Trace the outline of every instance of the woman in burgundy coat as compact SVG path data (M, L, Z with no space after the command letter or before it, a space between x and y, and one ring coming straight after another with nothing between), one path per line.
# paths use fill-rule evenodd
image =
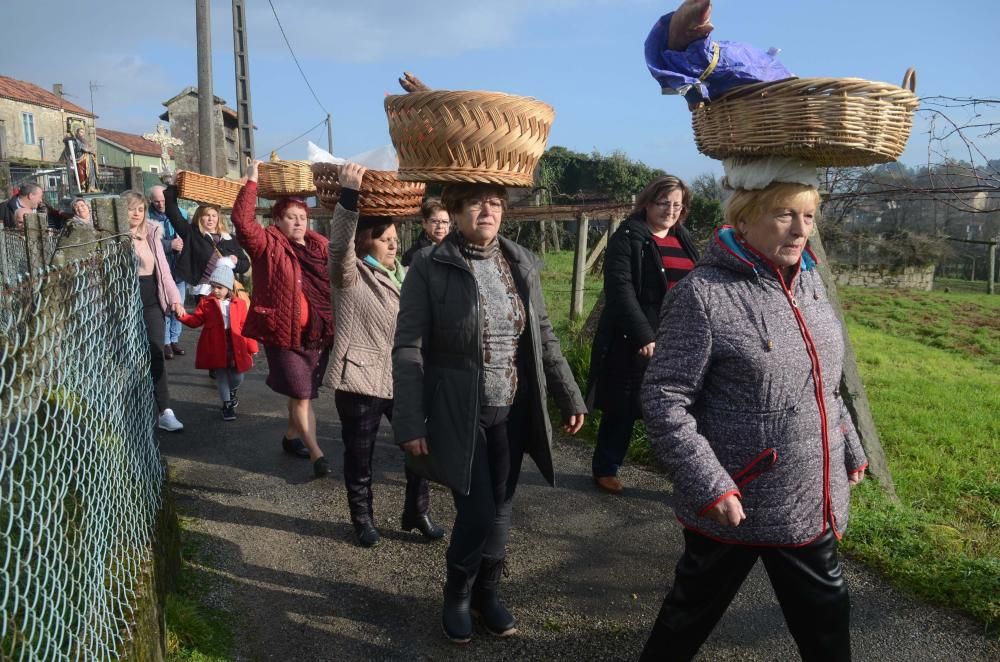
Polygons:
M317 442L315 416L311 403L318 395L318 389L326 369L334 334L333 315L327 265L328 239L308 228L308 214L305 202L297 198L282 198L272 208L272 224L265 229L256 222L255 214L259 160L248 166L247 179L234 204L232 218L241 244L250 256L254 283L252 302L243 333L264 345L269 370L266 383L274 391L288 398L288 426L282 442L285 452L312 460L315 476L329 475L331 469Z

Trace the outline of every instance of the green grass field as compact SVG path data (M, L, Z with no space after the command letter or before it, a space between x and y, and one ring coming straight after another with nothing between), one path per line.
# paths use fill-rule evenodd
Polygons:
M849 330L900 501L893 504L872 480L854 491L851 523L843 543L843 550L878 569L897 584L932 601L962 609L976 617L994 634L1000 630L1000 376L1000 296L960 291L949 286L949 291L919 292L841 288ZM571 336L580 326L567 322L572 268L571 253L548 254L542 283L553 324L581 384L585 381L590 340ZM651 456L640 424L630 450L630 461L648 463ZM597 300L600 276L588 279L588 301ZM594 423L589 424L584 439L593 444Z

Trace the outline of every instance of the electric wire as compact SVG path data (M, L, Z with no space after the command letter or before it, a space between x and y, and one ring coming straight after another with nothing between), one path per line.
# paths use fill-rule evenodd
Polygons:
M297 67L306 85L319 107L328 115L330 114L322 104L305 74L292 48L278 16L272 0L268 0L271 9L282 36Z

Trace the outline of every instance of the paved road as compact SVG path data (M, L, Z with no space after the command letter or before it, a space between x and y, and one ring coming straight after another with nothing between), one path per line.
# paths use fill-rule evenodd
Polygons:
M402 459L385 425L376 455L375 511L384 542L369 551L354 545L342 480L342 444L331 393L318 399L320 442L334 466L334 477L313 481L309 463L280 453L285 401L265 388L263 365L250 374L241 394L237 422L222 422L214 386L205 373L193 370L194 333L187 329L183 340L190 353L168 364L174 408L187 427L181 434L160 433L161 450L169 461L171 487L197 548L198 573L207 587L210 602L232 615L237 660L428 660L432 659L635 660L669 583L681 544L680 529L670 510L671 488L662 474L630 467L622 472L629 494L622 499L596 493L589 479L589 453L574 442L560 441L556 445L557 489L548 488L530 460L526 462L515 505L515 525L509 545L511 575L503 584L503 595L519 620L520 634L509 640L495 640L480 632L466 648L446 642L438 624L445 543L427 543L398 529L404 485ZM1000 643L983 637L977 624L948 610L930 607L894 589L858 563L845 564L853 599L853 646L856 660L1000 660ZM795 660L798 656L760 564L702 651L703 660ZM431 503L437 522L450 527L454 514L449 493L435 486Z

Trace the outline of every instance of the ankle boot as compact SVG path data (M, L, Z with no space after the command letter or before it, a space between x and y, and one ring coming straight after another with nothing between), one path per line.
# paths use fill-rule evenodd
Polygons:
M461 644L467 643L471 640L472 632L472 622L469 608L471 595L470 590L470 578L464 570L454 567L449 564L446 581L443 592L444 598L442 616L442 623L444 632L450 641Z
M443 538L445 534L445 530L441 527L435 524L428 513L420 514L404 512L401 519L401 529L406 532L413 530L415 528L419 530L424 537L429 540L437 540Z
M515 619L501 602L498 595L498 590L505 566L505 558L493 559L483 557L475 583L472 590L470 610L472 615L493 635L499 637L507 637L517 632Z

